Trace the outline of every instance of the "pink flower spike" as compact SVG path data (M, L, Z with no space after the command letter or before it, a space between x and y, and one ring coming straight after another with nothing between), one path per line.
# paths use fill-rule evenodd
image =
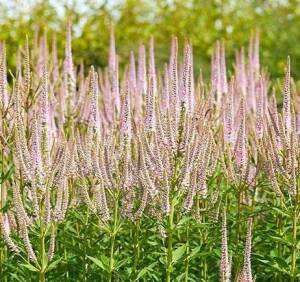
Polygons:
M155 61L154 44L154 39L152 35L150 38L149 56L149 76L151 81L152 79L154 93L156 92L157 88L156 74L155 65Z
M223 39L220 44L220 90L222 94L226 94L228 91L228 85L227 80L226 67L225 50L225 45Z
M178 61L177 63L178 57L178 47L177 38L173 37L172 41L171 52L169 63L169 78L170 88L169 86L170 93L169 97L170 101L169 103L171 109L175 116L176 115L178 106Z
M146 107L145 126L147 131L151 131L155 130L156 121L155 110L155 99L154 84L153 77L150 76L149 79L149 83L148 92L146 98Z
M165 64L164 81L164 82L162 93L162 101L161 105L162 111L165 115L167 111L168 108L169 110L169 77L168 66L169 65Z
M289 132L291 131L291 110L290 91L290 78L291 80L290 73L290 58L288 55L287 59L286 72L285 77L284 88L283 107L283 118L285 129L288 133Z
M138 62L138 79L137 77L138 83L137 81L138 87L138 91L139 95L146 95L147 91L146 65L146 55L145 46L142 44L141 43L139 47Z
M121 123L120 130L121 140L123 140L126 138L131 139L131 103L130 98L129 87L130 81L125 77L124 85L122 91L122 96L121 115Z

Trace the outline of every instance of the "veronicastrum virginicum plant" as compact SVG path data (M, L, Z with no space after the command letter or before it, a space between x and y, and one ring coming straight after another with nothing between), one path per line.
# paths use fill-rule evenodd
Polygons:
M45 34L30 48L28 39L24 48L20 47L17 58L15 74L7 74L5 44L1 44L0 69L1 140L1 197L0 230L8 249L1 248L1 274L4 278L19 258L22 262L17 278L25 282L27 270L37 274L39 281L62 279L69 281L199 281L267 281L274 278L280 281L297 281L299 264L299 190L298 186L299 152L299 121L297 87L290 77L290 61L288 57L284 89L282 114L278 112L275 90L269 98L270 78L260 67L258 34L252 36L247 54L243 48L237 52L233 77L227 78L224 41L217 42L212 55L211 82L207 84L201 76L194 78L192 43L186 40L181 57L176 37L172 40L169 60L160 71L155 62L154 39L150 38L148 52L144 43L139 45L136 64L134 52L130 52L128 65L121 71L112 27L107 69L90 68L87 75L83 63L78 71L73 63L70 22L67 28L64 61L59 65L56 38L52 38L51 53ZM16 254L15 258L8 257L12 253Z

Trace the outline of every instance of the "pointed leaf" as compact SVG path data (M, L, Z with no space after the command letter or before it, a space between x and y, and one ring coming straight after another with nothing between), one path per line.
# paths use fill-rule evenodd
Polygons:
M22 266L33 272L39 272L39 270L37 268L30 264L21 264L21 266Z
M173 263L176 263L184 254L186 250L186 245L183 245L179 247L173 252Z
M93 257L87 256L90 260L94 262L96 265L104 270L106 270L106 269L103 264L102 261L101 261L98 259Z

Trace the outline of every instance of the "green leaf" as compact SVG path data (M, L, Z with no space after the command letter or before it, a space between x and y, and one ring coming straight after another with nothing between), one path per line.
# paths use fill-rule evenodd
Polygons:
M0 184L4 183L7 179L9 179L13 172L13 167L11 166L6 173L2 172L0 178Z
M291 243L286 240L283 238L275 236L271 236L269 237L276 241L280 242L286 245L291 246Z
M42 265L43 267L42 271L44 271L42 272L46 271L48 263L48 257L47 253L44 253L42 264L43 263Z
M176 249L173 253L173 259L172 263L176 263L184 254L186 250L186 246L185 244L181 246Z
M159 260L161 264L165 264L166 262L163 256L162 256L158 258L160 259Z
M103 255L102 256L101 254L100 259L102 262L104 266L107 270L109 269L110 261L110 260L107 256ZM113 266L114 264L114 259L113 261Z
M185 273L183 273L181 274L175 278L175 282L176 281L180 282L178 281L184 281L184 279Z
M283 268L282 268L277 264L273 264L275 265L270 265L271 267L282 273L289 274L289 272Z
M157 263L158 262L155 262L151 264L150 265L145 267L141 270L139 272L135 281L137 281L141 278L146 274L151 272L151 271Z
M56 268L58 264L62 261L62 258L60 258L54 261L49 264L46 270L46 272L50 271Z
M129 259L129 257L127 258L122 260L116 263L116 264L115 268L118 269L124 265Z
M28 281L23 278L24 277L19 277L16 273L10 273L9 276L10 274L11 278L13 277L15 279L20 282L25 282Z
M10 209L11 205L11 201L9 200L8 199L5 203L5 204L0 210L0 212L4 213L8 211Z
M136 278L136 282L137 281L143 277L148 271L148 267L146 267L142 269L138 274Z
M33 272L39 272L39 270L37 268L30 264L21 264L21 266L22 266Z
M176 227L178 227L183 225L190 220L190 217L186 216L181 219L179 221L176 225L178 226Z
M273 210L279 213L284 216L289 217L290 217L290 214L287 213L281 209L280 209L276 207L272 207Z
M193 249L192 250L189 255L189 257L188 255L189 259L193 257L200 251L201 247L199 246L198 246Z
M279 266L279 267L287 269L289 266L287 262L282 258L278 257L274 257L274 259L273 257L274 261L276 261Z
M87 256L90 260L94 262L94 264L95 264L99 267L104 270L107 270L104 266L102 262L103 261L101 261L98 259L93 257Z
M258 259L258 258L256 259L264 264L268 265L270 262L270 261L262 259Z

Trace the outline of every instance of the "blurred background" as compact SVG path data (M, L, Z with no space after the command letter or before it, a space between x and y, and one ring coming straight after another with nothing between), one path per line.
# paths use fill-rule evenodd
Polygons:
M18 46L24 45L27 33L30 42L34 41L36 34L42 35L46 33L50 42L54 32L57 36L59 52L62 58L64 53L65 27L67 19L71 19L73 26L73 50L75 61L78 65L81 58L88 65L106 66L109 43L109 28L111 23L115 24L117 49L122 65L128 60L130 49L136 52L139 41L147 42L150 36L154 34L157 65L161 65L167 60L169 53L171 36L176 35L179 39L181 50L185 39L190 39L194 47L195 70L203 69L204 76L209 76L210 58L215 40L225 38L227 52L226 56L229 63L229 72L232 68L236 49L248 45L250 34L258 29L260 33L261 43L261 55L262 63L273 77L282 77L287 54L291 56L292 64L292 74L294 78L300 78L300 0L272 0L268 1L230 0L137 0L89 0L68 1L54 0L43 1L33 0L22 1L12 0L0 0L0 40L7 41L7 50L10 67L14 65Z

